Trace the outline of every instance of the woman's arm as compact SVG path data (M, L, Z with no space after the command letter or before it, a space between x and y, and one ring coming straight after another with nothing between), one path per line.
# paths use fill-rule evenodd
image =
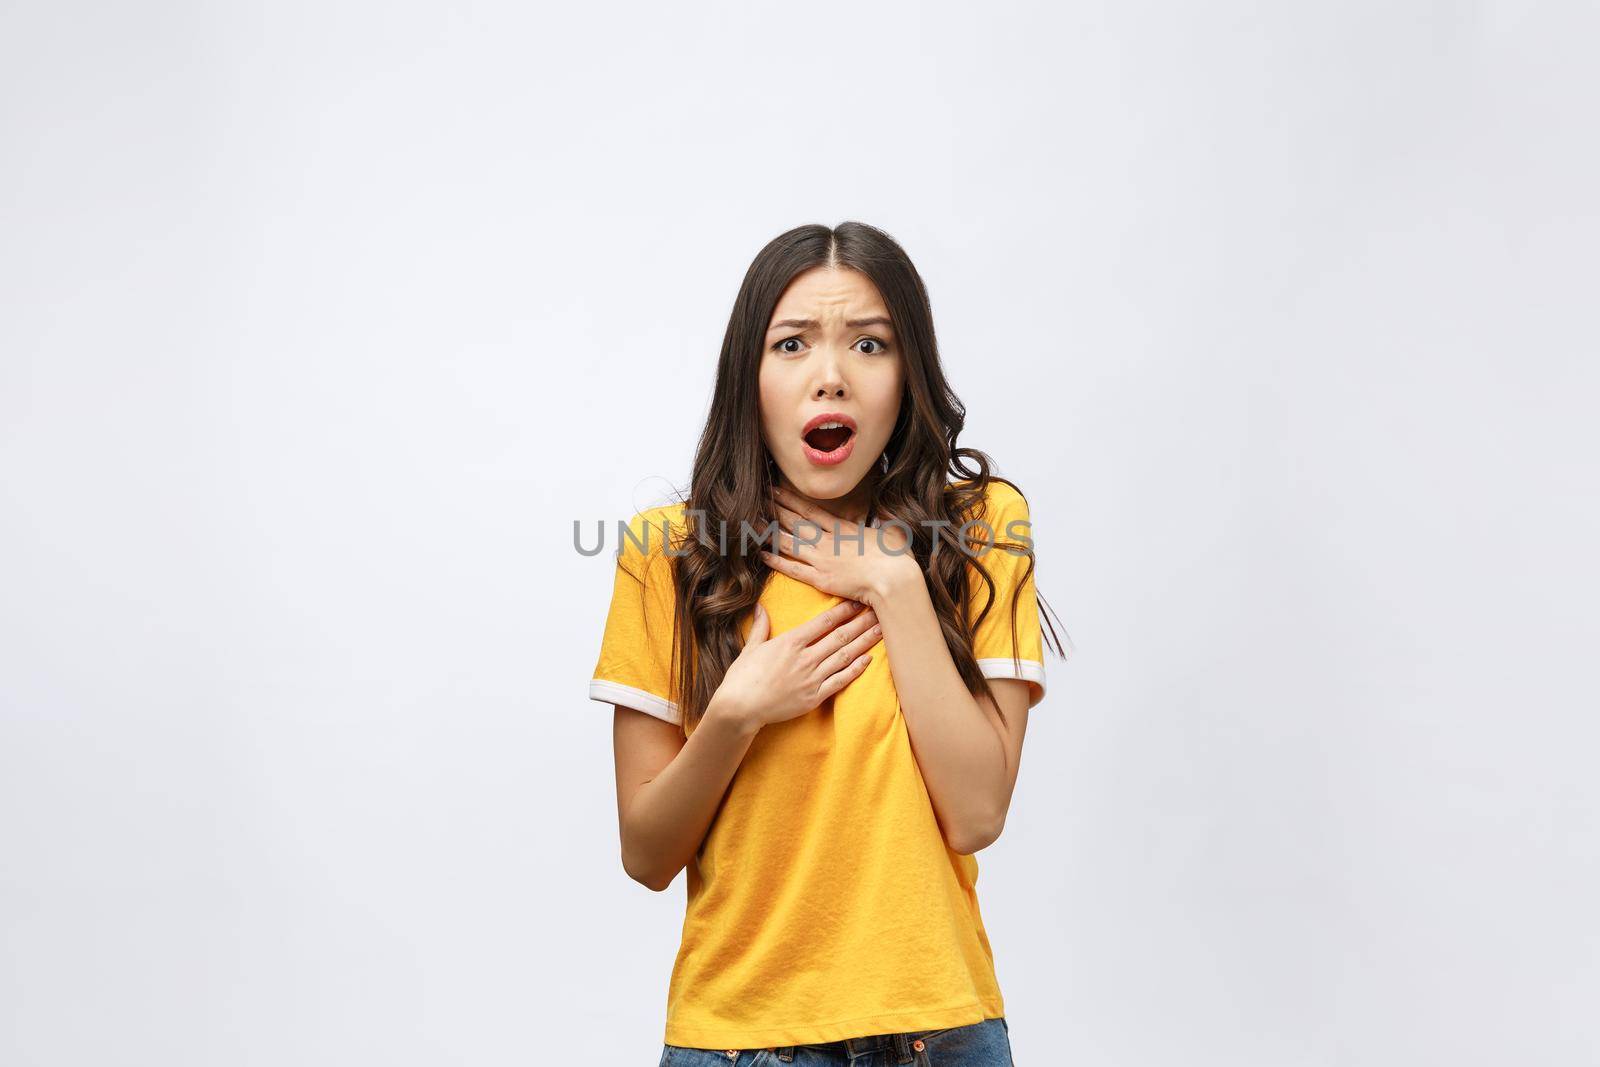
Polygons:
M918 571L896 571L870 599L883 626L883 640L915 755L947 841L956 852L968 855L990 845L1002 831L1017 778L1029 707L1029 684L1018 679L990 679L1006 718L1004 722L991 703L968 692L946 644L925 582Z
M679 726L618 704L614 717L614 740L622 864L630 877L656 891L665 890L698 850L721 800L761 724L724 713L714 700L694 732L685 740Z
M805 714L861 675L871 658L869 651L881 641L875 614L848 600L825 610L774 638L764 608L758 606L741 652L726 672L697 727L685 742L678 726L618 705L614 721L619 819L624 869L636 880L658 891L666 888L699 848L721 800L760 728Z
M1002 831L1017 778L1031 695L1029 683L1019 679L990 679L1005 721L992 703L969 693L948 650L921 566L909 552L906 534L890 526L877 529L877 536L778 486L772 493L778 520L787 536L778 539L779 552L763 552L770 566L820 590L868 603L879 617L892 675L916 757L946 841L956 851L967 855L990 845ZM1025 509L1013 507L1019 518L1026 517Z

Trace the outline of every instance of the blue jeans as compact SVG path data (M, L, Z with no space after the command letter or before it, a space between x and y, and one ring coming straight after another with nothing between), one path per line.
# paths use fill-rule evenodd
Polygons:
M658 1067L902 1067L1015 1067L1009 1042L1009 1027L1003 1016L957 1027L851 1038L827 1043L738 1050L716 1050L664 1045Z

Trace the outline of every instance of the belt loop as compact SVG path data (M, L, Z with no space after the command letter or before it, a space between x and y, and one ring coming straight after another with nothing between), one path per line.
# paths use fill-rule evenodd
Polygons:
M893 1048L896 1055L896 1063L902 1065L914 1063L914 1055L910 1047L909 1035L904 1032L898 1032L893 1035Z

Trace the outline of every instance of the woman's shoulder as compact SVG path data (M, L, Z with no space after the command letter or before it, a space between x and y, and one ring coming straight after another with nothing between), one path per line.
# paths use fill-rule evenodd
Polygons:
M686 504L682 502L671 502L646 508L636 512L627 520L626 524L630 530L638 531L647 526L653 527L658 533L664 523L669 523L676 528L682 526L686 512Z
M1010 515L1027 512L1027 498L1016 485L1008 480L991 475L983 494L981 507L970 508L977 516ZM947 484L947 490L956 491L968 489L975 484L975 479L962 479Z
M653 565L655 561L668 557L667 546L680 544L685 531L686 504L682 502L671 502L637 511L618 527L616 554L619 561L633 573L640 574L639 568Z

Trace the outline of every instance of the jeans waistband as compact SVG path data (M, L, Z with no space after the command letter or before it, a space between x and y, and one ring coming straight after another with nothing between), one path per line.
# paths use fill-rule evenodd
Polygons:
M885 1049L892 1054L891 1062L895 1064L911 1064L915 1060L909 1033L902 1032L847 1038L839 1041L807 1044L800 1046L775 1046L771 1048L778 1056L779 1060L786 1063L793 1061L796 1048L803 1047L842 1053L852 1059Z

